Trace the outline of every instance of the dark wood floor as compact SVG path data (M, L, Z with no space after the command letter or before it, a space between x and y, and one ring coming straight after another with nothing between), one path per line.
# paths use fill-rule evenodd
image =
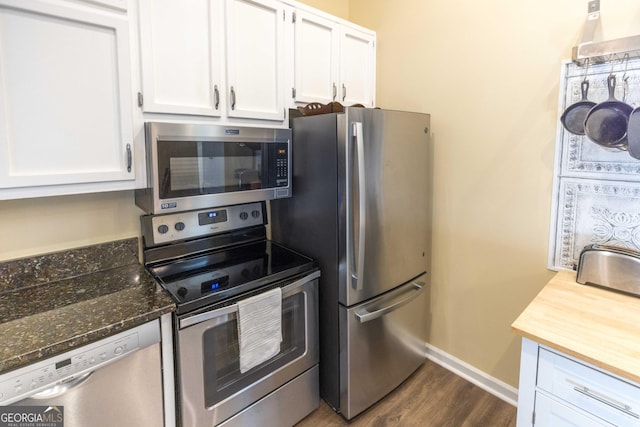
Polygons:
M322 400L320 408L298 423L295 427L306 427L373 426L380 427L384 426L447 427L496 427L516 425L516 408L427 359L425 364L399 387L375 405L349 422L336 413Z

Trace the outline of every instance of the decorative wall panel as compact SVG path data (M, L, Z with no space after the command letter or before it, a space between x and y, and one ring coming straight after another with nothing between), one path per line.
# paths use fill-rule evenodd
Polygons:
M612 181L569 178L560 177L559 200L557 206L558 221L556 247L554 256L556 267L572 269L583 247L592 244L599 244L620 247L640 251L640 183L627 183Z
M607 78L612 72L617 78L615 97L635 107L640 105L640 58L627 61L621 57L610 62L588 67L581 67L569 62L563 64L559 104L557 141L549 251L549 269L573 269L577 264L579 255L584 246L595 243L621 247L640 251L640 161L631 157L626 151L605 148L589 140L587 136L577 136L565 131L559 119L565 109L582 98L580 87L585 75L590 85L588 97L590 101L601 102L608 99Z

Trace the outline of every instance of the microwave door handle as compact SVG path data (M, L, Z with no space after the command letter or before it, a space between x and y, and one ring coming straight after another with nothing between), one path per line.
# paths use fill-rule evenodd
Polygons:
M424 290L425 284L422 282L414 282L412 288L407 292L391 300L389 304L382 308L374 311L369 311L366 306L356 311L355 315L361 323L363 323L377 319L391 312L396 310L412 301L420 295Z
M355 268L352 272L352 281L356 290L363 290L365 244L366 238L365 234L366 226L366 183L365 168L364 145L362 126L362 122L356 122L352 124L352 130L356 143L356 156L358 171L358 204L359 208L358 219L358 245L357 256L355 256L355 250L352 244L352 250L356 259L355 264Z

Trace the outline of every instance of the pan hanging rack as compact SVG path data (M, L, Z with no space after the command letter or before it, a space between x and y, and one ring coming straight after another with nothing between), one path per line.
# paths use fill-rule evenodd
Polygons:
M640 35L633 36L605 41L594 42L594 37L598 26L600 22L600 0L592 0L588 2L588 13L584 28L582 40L579 45L573 48L572 61L582 67L588 59L591 64L595 64L619 60L624 55L627 59L640 58Z

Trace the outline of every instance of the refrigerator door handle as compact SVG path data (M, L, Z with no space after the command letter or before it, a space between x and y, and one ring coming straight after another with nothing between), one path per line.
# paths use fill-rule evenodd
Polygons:
M356 122L352 124L352 131L356 141L356 155L358 167L358 199L359 204L358 225L358 250L356 264L356 269L351 272L353 287L357 290L363 290L365 247L366 213L366 188L365 169L364 146L362 126L362 122ZM353 249L351 252L354 253Z
M363 323L374 320L383 316L407 304L419 296L424 290L425 284L422 282L414 282L412 287L408 292L396 297L392 298L389 304L382 308L374 311L369 311L366 306L356 311L355 315L361 323Z

